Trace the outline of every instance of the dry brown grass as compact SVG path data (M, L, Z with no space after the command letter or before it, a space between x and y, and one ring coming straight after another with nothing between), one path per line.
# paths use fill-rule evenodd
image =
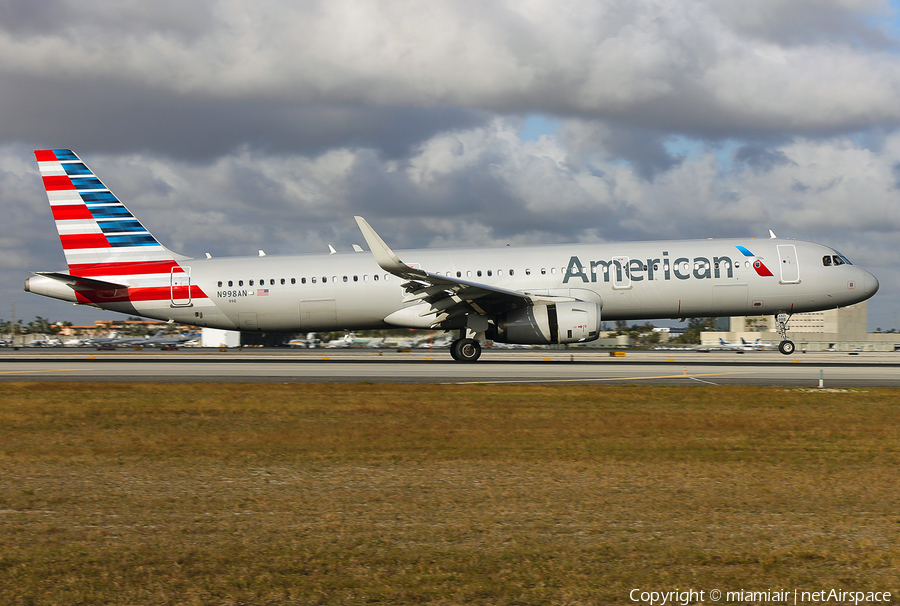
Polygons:
M0 604L626 604L630 589L700 589L837 588L898 593L900 497L896 471L900 457L898 390L837 393L738 388L240 384L4 384L0 419Z

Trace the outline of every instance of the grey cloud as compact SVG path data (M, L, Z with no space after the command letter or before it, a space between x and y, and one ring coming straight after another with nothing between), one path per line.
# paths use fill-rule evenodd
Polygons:
M105 36L110 39L138 35L162 34L175 37L180 42L189 43L215 26L213 3L204 1L156 0L151 3L140 0L91 1L47 0L36 2L25 0L6 0L0 4L0 29L17 38L54 35L64 36L74 44L81 36L92 35Z
M772 150L757 144L749 144L740 147L735 154L735 159L740 162L744 162L749 166L755 169L764 171L779 166L792 163L782 150Z
M36 124L30 102L53 115L74 112L94 124L94 134L69 126L71 133L89 139L122 139L102 134L95 121L102 111L122 135L143 135L155 151L169 142L168 154L221 152L235 141L278 147L279 139L305 137L295 123L302 119L310 145L342 146L358 132L358 144L386 149L426 138L438 128L471 126L483 112L541 112L612 121L630 128L720 138L787 131L818 135L853 131L877 120L893 129L900 119L894 91L900 84L900 59L893 53L872 51L852 42L857 38L876 39L881 30L866 23L886 9L879 3L795 2L762 2L730 9L719 3L612 0L576 3L567 12L548 2L510 7L496 3L436 2L413 14L401 3L292 3L270 0L238 9L225 2L200 3L194 10L173 2L152 11L142 3L78 3L78 15L59 24L50 13L14 2L6 6L14 21L35 34L0 40L0 49L6 56L0 87L11 111L23 116L22 131ZM75 4L58 4L58 10L75 13ZM171 34L182 23L189 36ZM266 132L281 123L284 134ZM156 128L136 128L142 121ZM83 115L85 105L97 107Z
M57 268L63 260L29 149L71 146L87 160L160 239L190 255L323 251L329 242L344 250L361 239L350 215L362 213L397 247L760 235L772 226L786 235L830 242L883 272L899 229L894 200L899 171L900 63L895 41L878 22L891 9L877 0L769 0L740 4L698 0L580 0L567 4L436 0L411 10L408 2L290 2L282 0L145 3L104 0L0 3L0 195L10 219L0 236L2 295L19 297L23 270ZM564 125L559 135L524 144L503 116L536 113L557 117ZM699 142L696 155L666 146L674 135ZM885 282L870 309L887 309L881 298L897 297L897 287Z
M442 130L471 127L487 120L485 112L455 107L386 107L352 104L326 104L298 105L263 99L219 99L198 95L183 95L109 78L88 78L57 81L20 75L0 77L0 107L14 119L0 121L0 140L32 140L50 147L76 147L83 151L122 152L145 150L196 161L225 154L240 146L248 145L272 153L297 152L313 156L333 147L374 147L391 156L402 155L419 142Z
M749 36L758 37L783 45L797 45L841 42L846 44L865 46L878 49L897 49L897 41L887 34L884 27L879 27L877 21L891 18L894 11L888 3L877 0L850 3L838 0L758 0L754 2L709 2L710 9L737 31Z

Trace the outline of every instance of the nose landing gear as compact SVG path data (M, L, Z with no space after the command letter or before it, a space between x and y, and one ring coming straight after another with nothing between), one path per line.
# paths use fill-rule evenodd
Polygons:
M782 340L779 345L779 352L785 355L790 355L795 351L795 346L792 341L787 339L786 333L788 329L787 324L791 316L783 312L776 315L777 330Z

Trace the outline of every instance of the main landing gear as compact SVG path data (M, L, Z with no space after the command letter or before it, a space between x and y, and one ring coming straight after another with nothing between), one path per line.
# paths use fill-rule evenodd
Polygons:
M779 352L785 355L791 355L795 350L795 346L793 342L787 339L786 335L787 329L787 323L790 317L787 313L781 312L776 317L777 330L782 340L779 345Z
M470 338L460 338L452 342L450 346L450 353L453 359L460 362L474 362L478 360L481 354L481 345L477 340Z

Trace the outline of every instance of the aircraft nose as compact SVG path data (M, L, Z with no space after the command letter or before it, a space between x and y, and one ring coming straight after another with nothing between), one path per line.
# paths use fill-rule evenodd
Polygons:
M875 294L878 290L880 286L879 282L875 276L867 271L863 270L864 275L863 280L864 287L864 291L866 295L871 296Z

